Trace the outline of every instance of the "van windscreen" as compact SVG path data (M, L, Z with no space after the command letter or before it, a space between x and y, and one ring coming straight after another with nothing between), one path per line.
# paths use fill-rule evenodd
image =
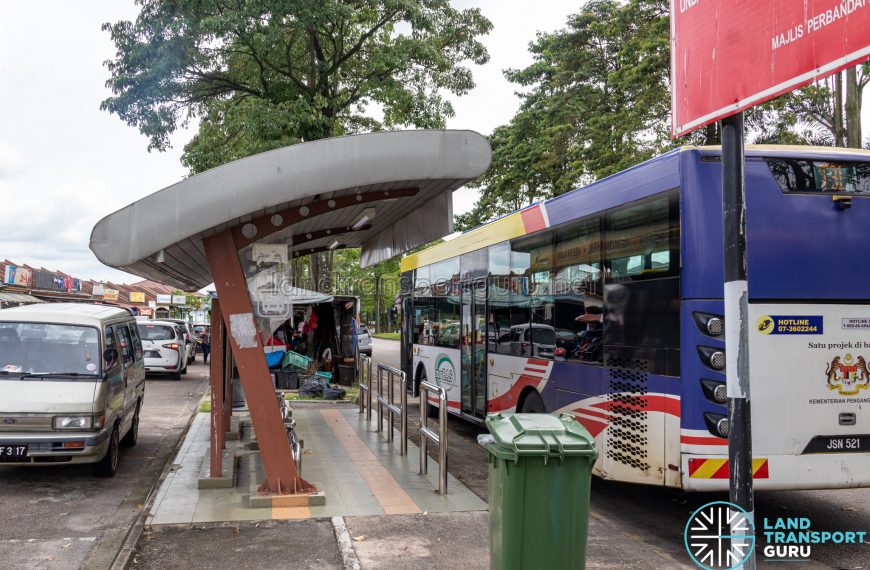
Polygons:
M55 324L20 322L0 322L0 375L7 376L11 374L44 374L97 376L101 369L101 355L98 331L95 327Z

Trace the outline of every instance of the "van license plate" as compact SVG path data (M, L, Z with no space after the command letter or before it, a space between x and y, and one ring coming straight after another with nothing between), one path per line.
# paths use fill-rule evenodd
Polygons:
M857 453L870 451L870 435L850 435L848 436L817 436L812 439L804 450L803 454L828 453Z
M28 446L26 445L16 445L0 444L0 462L21 462L26 461Z

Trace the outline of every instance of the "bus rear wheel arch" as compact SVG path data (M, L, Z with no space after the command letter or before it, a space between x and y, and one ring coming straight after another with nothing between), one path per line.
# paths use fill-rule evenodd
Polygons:
M528 387L522 392L517 406L517 410L522 413L546 413L546 408L542 398L538 392L534 388Z

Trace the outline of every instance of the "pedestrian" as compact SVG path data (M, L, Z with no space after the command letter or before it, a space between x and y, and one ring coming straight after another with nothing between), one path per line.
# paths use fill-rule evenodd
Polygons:
M210 332L207 328L203 333L201 340L201 344L203 355L203 362L207 364L210 351Z

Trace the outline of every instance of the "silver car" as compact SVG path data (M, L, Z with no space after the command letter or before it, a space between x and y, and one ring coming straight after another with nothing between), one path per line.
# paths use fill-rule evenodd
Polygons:
M364 326L359 328L358 335L358 347L359 353L368 356L372 356L372 337L367 327Z
M140 411L144 399L145 379L142 345L134 319L127 311L116 307L73 303L48 303L0 310L0 465L57 465L92 463L97 476L114 476L118 466L120 445L133 446L137 443Z
M187 355L187 345L184 338L184 332L176 322L156 320L145 322L141 321L137 323L143 346L145 371L151 373L167 373L175 380L180 380L182 375L186 373L188 364Z

